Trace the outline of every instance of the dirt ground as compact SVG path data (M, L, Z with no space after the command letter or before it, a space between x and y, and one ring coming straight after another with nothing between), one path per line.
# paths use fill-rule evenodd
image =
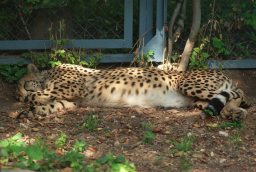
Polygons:
M134 163L138 172L153 172L181 171L188 167L192 172L245 171L256 171L256 70L245 70L241 71L226 71L227 75L234 79L238 84L246 93L253 105L248 109L249 113L246 119L243 121L244 127L240 128L225 128L215 127L228 121L227 120L215 118L211 118L201 119L199 114L202 113L197 109L154 109L132 108L121 108L117 109L109 108L99 108L91 107L81 108L53 116L48 117L43 120L26 120L21 122L11 117L18 113L28 107L22 103L17 102L14 98L14 85L6 84L0 81L0 140L21 132L31 138L42 137L47 142L52 144L61 131L65 132L69 137L70 141L77 139L83 140L89 145L88 149L93 150L93 156L90 158L96 158L106 153L110 152L115 155L124 155L126 159ZM100 123L96 131L90 132L80 130L83 120L90 114L94 114L98 116ZM188 152L179 152L175 151L174 142L191 135L194 137L192 150ZM152 124L152 129L156 136L154 140L153 144L145 144L142 142L145 129L145 124Z

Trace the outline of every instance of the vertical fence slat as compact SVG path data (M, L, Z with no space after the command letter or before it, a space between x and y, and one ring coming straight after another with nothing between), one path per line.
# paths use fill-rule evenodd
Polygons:
M125 0L124 17L124 47L132 47L133 28L133 0Z

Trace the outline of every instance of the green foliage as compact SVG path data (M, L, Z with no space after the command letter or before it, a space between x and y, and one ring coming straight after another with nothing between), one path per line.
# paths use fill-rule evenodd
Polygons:
M60 137L59 135L59 139L58 137L55 142L55 146L58 148L63 148L65 145L67 141L68 137L65 133L61 132Z
M76 152L83 152L85 150L86 146L87 146L85 142L83 141L76 140L75 144L73 145L72 150Z
M234 128L240 129L244 127L244 124L240 121L233 121L229 122L225 122L219 125L220 128L225 129L233 128L236 129Z
M73 146L69 150L65 150L64 155L56 154L54 150L50 149L42 140L37 140L31 144L26 144L21 133L19 133L11 137L0 141L0 161L1 165L11 165L16 167L38 171L55 171L67 167L71 167L73 171L84 171L85 168L87 172L88 171L107 171L118 172L122 171L131 172L136 172L135 165L129 162L122 156L118 156L116 157L110 154L104 155L100 158L92 161L85 164L85 157L82 152L84 151L86 146L84 142L80 141L76 141ZM60 144L63 144L64 136L62 135L58 140L62 140Z
M143 143L146 144L153 144L155 139L155 134L152 130L153 126L154 125L149 122L143 122L142 125L142 127L146 130L143 135Z
M84 57L87 56L83 53L82 53L79 51L64 49L53 49L49 51L51 52L34 52L24 53L21 55L25 58L31 59L33 63L40 67L40 68L44 68L55 67L63 63L74 64L81 65L90 68L96 68L100 61L102 57L102 55L100 54L96 54L90 57L86 58L82 60L81 57L84 56Z
M96 159L96 163L90 166L87 166L87 170L90 169L90 171L102 171L99 167L103 165L107 164L108 166L107 170L103 170L105 171L118 172L124 171L125 172L135 172L136 170L134 164L130 163L129 162L125 160L124 156L118 156L116 157L110 154L108 154L101 157L97 160Z
M35 52L23 53L22 56L31 60L35 64L41 68L44 68L49 67L53 68L63 63L74 64L80 65L91 68L96 68L96 67L99 63L102 57L100 53L95 54L89 58L89 57L85 59L80 59L86 57L86 54L81 51L83 50L67 49L66 50L65 45L70 41L63 38L65 34L65 29L66 25L64 20L60 20L62 21L59 21L59 25L57 33L52 33L52 31L50 28L50 40L53 42L54 46L50 51L42 52Z
M242 145L243 143L243 141L239 133L235 133L235 134L229 137L229 143L231 146L238 147Z
M231 54L231 53L227 48L222 40L216 37L213 37L212 40L212 44L215 49L216 49L218 57L220 55L227 56Z
M154 58L154 54L155 54L153 50L149 50L149 51L146 52L148 53L141 55L137 55L139 56L135 57L133 63L134 63L139 66L142 67L147 67L152 66L152 62Z
M26 67L25 67L21 65L0 65L0 77L7 81L8 82L13 83L19 80L27 71Z
M207 67L207 62L209 55L207 52L204 52L204 48L209 41L207 40L209 39L204 39L199 47L194 48L190 58L189 68L192 69L206 69Z
M143 139L143 143L148 144L153 144L155 139L155 134L152 132L154 131L148 130L144 132Z
M187 152L192 151L193 146L194 138L193 136L187 136L180 138L180 140L179 141L175 141L173 142L174 146L175 152Z
M84 166L84 161L85 157L81 154L78 152L72 150L65 153L65 154L61 160L62 167L63 166L68 166L72 168L73 170L78 171L82 171L82 170Z
M216 115L211 109L207 108L206 108L202 110L206 116L216 116Z
M190 171L192 167L192 164L188 158L183 156L184 157L181 157L180 161L179 166L182 172L183 171Z
M88 117L86 117L82 125L82 129L85 129L90 131L94 131L98 126L100 122L100 120L99 120L97 115L93 113L94 114L89 114Z
M94 68L94 69L99 65L100 61L102 58L102 54L98 53L94 54L93 56L89 57L88 56L88 60L80 61L80 64L83 66L85 66L89 68Z

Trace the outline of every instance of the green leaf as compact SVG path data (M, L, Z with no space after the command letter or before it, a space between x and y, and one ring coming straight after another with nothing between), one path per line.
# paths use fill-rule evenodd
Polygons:
M105 155L101 157L98 159L97 160L98 163L100 164L104 164L108 162L113 160L114 159L112 155L106 154L108 155Z
M28 147L27 146L26 153L32 160L42 160L44 157L44 150L39 146L41 145L34 144L36 145L32 145Z
M135 172L136 170L134 166L129 164L125 164L115 163L116 164L112 164L111 168L111 172Z
M6 147L12 144L17 145L21 145L24 143L20 141L18 141L22 138L22 134L21 133L17 133L17 134L10 138L5 139L1 141L0 142L0 147Z
M85 150L86 145L85 142L77 140L73 146L73 148L72 149L77 152L81 152Z
M122 155L116 157L115 162L120 163L124 163L125 161L125 157Z

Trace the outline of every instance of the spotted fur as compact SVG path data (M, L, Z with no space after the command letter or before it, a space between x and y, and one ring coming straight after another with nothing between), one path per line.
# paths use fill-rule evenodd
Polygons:
M223 107L225 110L223 116L230 115L229 112L235 109L238 117L245 116L246 111L238 106L244 101L244 93L234 85L230 79L218 71L212 70L195 70L183 72L162 70L157 68L122 68L102 70L98 70L81 67L76 65L64 64L50 70L41 72L32 63L28 67L28 73L19 82L16 93L19 100L27 102L34 106L31 111L35 114L47 115L63 109L72 108L78 106L126 107L129 106L152 107L186 107L192 105L195 100L204 100L210 102L206 108L216 114L222 113ZM224 108L226 105L229 108Z

